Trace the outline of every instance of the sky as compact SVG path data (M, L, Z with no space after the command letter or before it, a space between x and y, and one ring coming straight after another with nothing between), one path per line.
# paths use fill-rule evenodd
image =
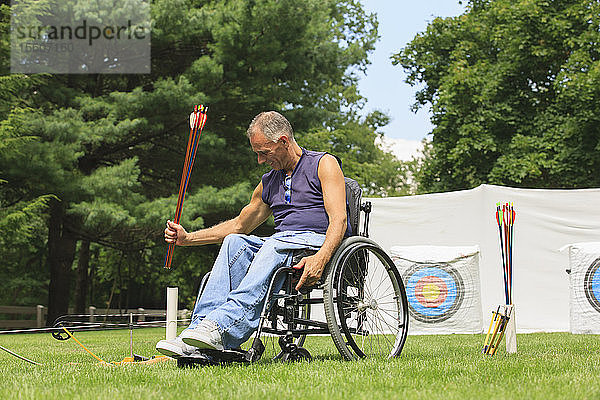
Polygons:
M364 111L366 113L376 110L382 111L392 118L390 124L380 129L384 134L389 148L401 159L408 160L416 153L421 141L432 129L428 109L422 109L415 114L410 109L410 105L414 103L414 96L417 89L404 82L405 76L402 67L392 65L390 56L398 52L420 32L424 31L429 23L436 17L459 16L465 9L465 5L460 5L457 0L362 0L366 12L376 12L379 23L379 40L369 58L371 62L367 69L366 76L362 77L359 83L359 89L362 95L368 99Z

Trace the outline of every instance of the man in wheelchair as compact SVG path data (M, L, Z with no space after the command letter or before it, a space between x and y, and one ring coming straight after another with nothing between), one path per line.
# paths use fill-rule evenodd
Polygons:
M247 131L251 147L257 155L259 164L266 163L273 169L264 175L252 195L250 201L235 218L206 229L188 233L181 225L168 220L164 235L166 242L182 246L223 243L204 290L200 292L194 308L191 324L174 340L160 340L156 346L158 351L168 356L179 357L190 354L197 349L227 350L237 348L248 339L257 328L273 274L279 268L292 266L292 254L298 250L308 249L317 251L301 259L293 268L303 270L295 290L313 285L319 280L325 268L344 237L350 234L346 205L346 193L344 177L337 159L330 154L303 149L296 143L290 122L278 112L262 112L254 118ZM266 238L248 235L264 222L272 213L274 217L276 234Z

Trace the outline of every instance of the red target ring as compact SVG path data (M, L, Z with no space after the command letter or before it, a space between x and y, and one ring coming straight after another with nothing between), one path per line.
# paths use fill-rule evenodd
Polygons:
M431 275L422 278L415 284L415 295L416 299L422 306L430 308L438 307L446 300L448 293L448 289L446 283L439 277Z

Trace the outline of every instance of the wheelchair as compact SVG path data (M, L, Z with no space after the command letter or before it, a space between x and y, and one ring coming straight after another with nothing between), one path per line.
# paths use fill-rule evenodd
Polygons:
M325 269L318 283L309 288L303 288L298 292L294 288L302 272L289 267L282 267L275 272L271 279L268 294L263 306L258 328L251 340L251 346L246 350L230 350L222 351L199 349L192 355L178 358L178 367L224 364L234 362L249 363L259 361L265 349L264 340L277 338L280 350L274 359L284 361L312 360L312 355L303 347L307 335L330 335L338 351L345 360L365 358L391 358L399 356L406 340L408 329L408 303L405 288L397 268L385 251L368 237L369 217L372 207L369 201L362 203L362 192L357 182L345 177L348 216L352 235L343 240ZM316 252L308 250L294 252L291 266L297 264L301 258ZM314 318L316 307L323 305L325 321ZM200 291L204 291L210 272L201 279ZM282 290L274 291L277 282L281 282L282 276L284 280ZM363 230L358 232L362 213Z

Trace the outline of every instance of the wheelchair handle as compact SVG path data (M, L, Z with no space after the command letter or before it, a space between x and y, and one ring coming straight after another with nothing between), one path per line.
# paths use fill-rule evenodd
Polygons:
M369 237L369 231L368 233L369 225L369 221L370 215L372 208L372 204L370 201L366 201L366 202L361 204L360 209L360 210L364 212L365 216L363 226L363 232L359 234L360 236Z

